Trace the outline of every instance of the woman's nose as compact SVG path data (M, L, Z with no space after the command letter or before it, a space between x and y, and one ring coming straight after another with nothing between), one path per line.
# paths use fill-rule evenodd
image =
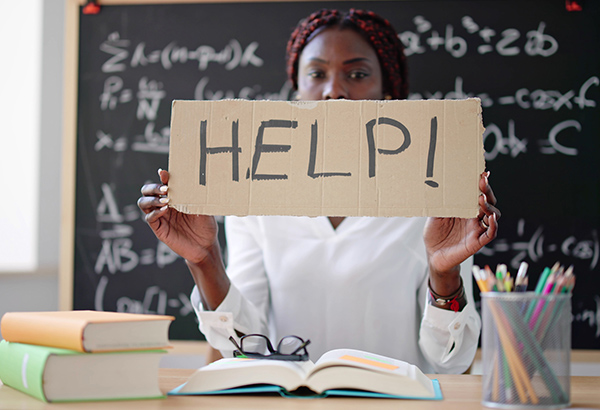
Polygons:
M323 89L323 96L322 96L324 100L331 99L348 99L349 97L348 91L342 79L336 76L331 76L325 85Z

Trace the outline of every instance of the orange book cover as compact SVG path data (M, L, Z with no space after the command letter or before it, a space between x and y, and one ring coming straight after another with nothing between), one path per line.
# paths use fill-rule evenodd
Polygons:
M4 339L10 342L24 343L63 348L81 352L148 349L169 347L168 336L168 328L174 316L83 310L73 311L13 312L6 312L0 321L0 331ZM100 325L93 329L91 325ZM96 343L97 338L102 341Z

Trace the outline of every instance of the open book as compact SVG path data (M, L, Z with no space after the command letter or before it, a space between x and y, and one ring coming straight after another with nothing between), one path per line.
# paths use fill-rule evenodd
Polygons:
M336 349L326 353L315 363L308 361L302 362L256 359L234 358L221 359L197 370L187 382L168 393L174 395L226 394L243 393L265 393L276 392L284 396L351 396L441 400L442 396L438 381L427 377L417 366L398 360L353 349Z

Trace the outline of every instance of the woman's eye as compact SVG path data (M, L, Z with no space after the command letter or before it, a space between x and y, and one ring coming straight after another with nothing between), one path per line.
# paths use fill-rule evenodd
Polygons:
M367 73L363 71L353 71L349 73L349 78L354 79L362 79L368 77L368 73Z
M320 71L312 71L308 73L308 76L311 78L322 78L324 77L324 73Z

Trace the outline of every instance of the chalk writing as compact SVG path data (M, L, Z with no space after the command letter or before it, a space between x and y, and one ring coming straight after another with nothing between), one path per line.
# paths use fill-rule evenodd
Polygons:
M101 65L102 72L107 73L119 72L124 71L127 67L125 61L128 57L129 53L126 49L130 44L129 40L120 38L120 35L117 31L109 34L107 40L100 44L100 50L105 53L109 54L111 56Z
M137 43L131 51L131 40L122 39L119 32L114 32L109 34L107 38L100 46L100 50L110 56L102 65L102 72L107 73L123 72L128 68L136 68L159 64L166 70L172 69L175 64L184 64L195 61L200 71L206 70L211 63L221 65L227 70L233 70L237 68L250 66L261 67L264 63L263 59L255 54L260 44L254 40L244 47L237 39L232 39L219 51L208 45L200 45L193 49L183 46L178 46L176 42L170 42L160 49L147 50L145 42Z
M596 76L592 76L583 83L577 92L570 90L563 92L556 90L541 90L539 89L531 91L525 88L518 89L514 95L504 96L498 98L499 105L510 105L515 104L520 108L524 109L545 110L551 109L557 111L564 107L565 108L571 110L575 108L583 109L589 107L596 107L596 101L588 99L587 94L591 87L600 85L600 79Z
M136 252L133 251L133 241L129 238L117 238L115 239L104 239L102 242L102 248L97 258L94 270L98 274L103 272L106 267L111 274L119 272L128 272L134 269L139 264L139 258Z
M516 134L515 127L515 121L511 119L508 122L507 131L505 135L502 130L497 124L493 123L486 125L486 129L483 136L486 149L485 157L489 162L495 159L500 155L507 155L514 159L521 154L527 153L529 142L527 139L519 139ZM538 140L538 151L544 155L560 154L568 156L574 156L578 155L578 149L561 143L560 139L563 135L567 134L572 136L573 132L580 134L582 130L581 124L575 120L566 120L554 125L548 132L548 138Z
M279 91L263 91L261 85L256 84L252 86L244 86L239 91L229 90L214 90L207 88L210 78L208 77L202 77L195 87L194 96L194 100L212 100L233 99L237 98L241 99L256 100L282 100L286 101L292 99L293 91L290 81L285 81Z
M161 88L163 87L162 83L154 80L149 81L147 77L142 77L139 82L139 90L137 94L138 102L138 107L136 115L137 119L140 120L146 119L150 121L155 121L161 100L166 97L166 92Z
M108 183L101 184L102 197L98 203L96 210L96 218L98 222L105 222L120 223L126 221L132 221L139 218L139 211L136 206L132 205L125 206L122 211L119 209L116 198L114 194L114 188Z
M548 139L539 141L540 145L540 152L547 154L551 154L560 153L569 156L576 156L578 152L577 148L568 147L560 143L558 139L559 135L569 128L574 128L579 134L582 130L581 124L575 120L567 120L557 124L550 130Z
M520 139L516 137L515 130L515 122L511 119L508 123L508 129L507 136L504 136L502 131L499 126L493 123L486 126L483 137L484 141L484 145L486 148L485 159L492 162L499 154L510 155L510 157L515 158L521 153L527 153L527 139ZM490 149L488 144L489 138L494 138L494 143Z
M517 226L517 236L518 240L511 242L504 238L500 237L496 238L493 242L480 250L481 255L492 256L499 254L507 254L510 258L510 267L517 270L521 262L527 259L535 262L540 261L543 257L557 253L563 256L589 262L589 270L597 269L600 256L600 242L598 236L598 230L593 228L582 236L569 235L565 238L551 241L546 238L543 225L536 227L533 233L526 233L531 231L526 229L526 221L519 218Z
M116 274L120 272L129 272L141 265L149 265L156 264L159 268L163 268L175 262L180 257L163 243L158 240L156 249L144 249L138 252L134 248L135 245L131 238L134 232L130 226L126 225L118 225L118 229L104 230L99 233L102 239L102 246L99 252L94 267L95 274L101 274L107 271L111 274Z
M581 322L587 324L591 328L597 328L594 335L598 340L600 337L600 296L596 295L594 298L595 305L596 305L594 310L590 309L584 309L580 312L573 314L573 322Z
M131 89L123 89L124 86L122 78L117 76L109 76L104 82L104 86L103 91L99 98L101 110L114 110L118 104L127 103L133 100L133 93Z
M96 221L110 225L99 230L99 236L102 240L102 246L98 253L94 267L95 274L100 274L106 271L113 275L122 272L130 272L139 265L156 264L160 269L172 263L179 257L163 243L158 240L156 249L145 249L138 253L134 248L135 244L131 238L134 233L134 229L129 223L140 219L140 212L136 204L129 204L120 209L113 188L110 184L104 183L101 186L102 196L96 208Z
M522 51L529 56L535 56L550 57L558 51L559 45L557 40L552 36L546 33L546 22L539 22L536 28L529 30L523 39L520 31L514 28L507 28L497 34L496 30L486 26L482 28L469 16L462 16L461 23L468 36L478 35L480 44L474 46L477 52L482 55L495 52L502 56L512 56L519 55ZM467 53L470 45L473 45L473 40L456 34L454 24L446 24L444 29L440 31L434 29L433 25L425 17L418 15L412 19L416 27L415 31L403 31L398 35L404 46L406 55L421 54L431 51L443 50L455 58L463 58Z
M169 297L167 292L156 285L150 286L145 290L143 300L138 300L125 296L119 297L116 302L116 307L114 308L105 305L105 297L107 288L109 284L109 278L103 275L100 279L95 291L94 300L94 309L99 311L110 310L115 310L119 312L146 314L158 314L162 315L169 314L167 308L178 309L178 315L184 317L194 313L194 311L188 295L184 293L178 293L176 297Z
M94 151L99 151L103 149L111 149L116 152L120 152L125 151L128 147L128 143L127 138L122 136L116 138L112 136L112 135L101 130L98 130L96 133L97 141L94 146Z
M132 144L132 150L140 152L157 153L168 154L170 133L170 128L166 126L157 131L155 129L155 122L148 122L145 127L143 135L134 136L134 141Z
M484 92L472 91L465 91L464 86L464 81L462 77L457 76L454 83L454 90L447 92L439 91L433 91L415 92L410 94L409 99L417 100L422 99L463 99L476 97L482 99L482 107L491 107L497 104L502 106L513 105L525 110L551 110L558 111L563 108L570 110L577 108L581 110L588 108L595 108L597 105L596 101L589 98L588 93L592 87L598 87L600 84L600 79L596 76L591 76L576 90L558 91L560 90L544 90L538 89L531 91L526 88L520 88L514 93L510 95L499 96L495 98Z

